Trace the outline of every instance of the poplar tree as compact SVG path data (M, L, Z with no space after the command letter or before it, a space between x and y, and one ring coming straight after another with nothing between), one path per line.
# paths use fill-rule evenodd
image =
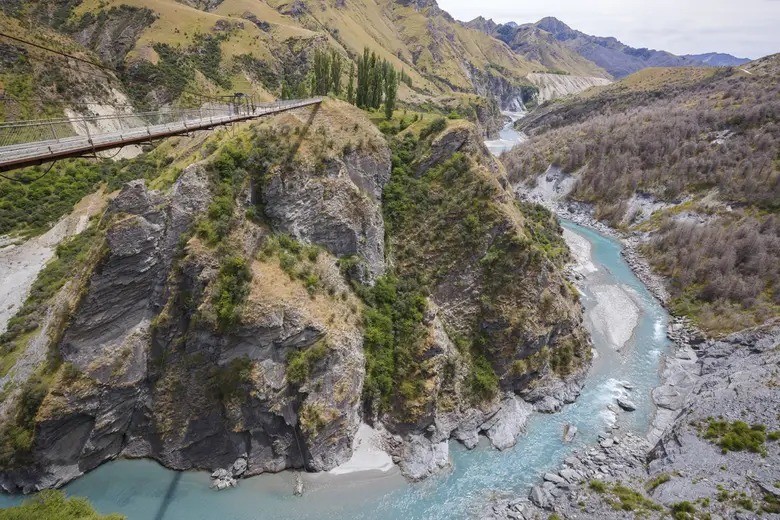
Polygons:
M385 90L385 116L387 120L391 120L395 109L398 83L395 70L392 66L388 66L384 80Z
M330 65L331 83L331 87L333 92L336 96L340 96L342 87L341 84L342 62L341 56L334 50L331 53Z
M354 87L355 77L355 63L351 61L350 65L349 80L347 91L347 101L352 104L355 104L355 91Z
M312 82L312 94L317 95L327 95L331 84L330 67L330 60L327 53L318 49L315 51Z
M358 107L363 108L367 107L369 100L370 57L368 48L366 47L363 52L363 56L358 61L358 72L357 76L358 80L357 87L357 93L356 98Z
M373 75L372 86L372 92L371 107L375 109L379 109L382 103L383 91L384 69L384 64L379 62L377 57L372 70Z

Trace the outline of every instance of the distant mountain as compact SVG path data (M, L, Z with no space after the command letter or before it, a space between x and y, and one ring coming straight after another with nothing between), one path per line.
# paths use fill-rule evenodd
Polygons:
M683 55L684 58L693 60L709 66L738 66L750 62L750 59L736 57L729 54L712 52L714 53L696 54L691 54Z
M536 23L519 25L515 23L497 24L491 20L477 19L467 23L469 27L481 30L505 42L514 50L528 59L539 62L552 69L565 70L576 74L596 76L621 78L647 67L711 66L730 66L743 64L749 61L722 53L713 53L680 56L664 51L645 48L634 48L624 44L613 37L600 37L589 35L574 29L554 17L546 17Z
M557 39L554 35L531 24L519 25L514 23L498 24L495 21L479 17L465 24L469 27L482 31L506 43L514 51L528 60L540 63L555 72L565 72L569 74L587 77L594 77L611 79L611 75L606 70L595 63L579 54L576 50L571 49Z

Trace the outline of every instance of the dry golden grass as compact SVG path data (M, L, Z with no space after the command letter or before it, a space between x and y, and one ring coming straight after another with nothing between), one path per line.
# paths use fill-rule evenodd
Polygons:
M218 21L228 22L236 28L222 45L224 70L231 70L235 57L244 54L269 62L278 61L279 51L290 38L326 38L328 45L341 51L344 56L357 56L366 47L411 76L415 90L431 94L460 90L468 91L474 89L463 63L484 71L488 63L494 66L512 82L522 82L525 75L532 71L545 69L541 64L531 62L513 52L504 43L481 32L463 26L440 14L426 10L421 11L390 0L347 0L344 7L336 7L329 2L306 2L306 14L297 18L282 13L292 4L291 0L225 0L212 12L203 11L172 0L85 0L76 10L77 15L123 5L152 9L159 17L141 36L129 58L155 60L152 47L155 43L188 46L196 34L210 34ZM231 77L237 87L249 92L258 89L246 77ZM244 17L248 13L271 25L267 33ZM406 99L415 95L409 88L401 87L398 99Z
M325 288L310 292L300 280L293 279L280 267L278 257L273 256L265 260L254 260L251 265L252 278L249 295L243 313L243 321L253 321L259 317L289 312L305 316L327 329L330 335L337 336L341 334L354 334L357 329L360 316L361 301L342 283L332 288L335 293L331 296ZM328 271L338 273L334 258L324 252L320 252L320 258L314 268L322 280L333 280L333 276L328 276Z

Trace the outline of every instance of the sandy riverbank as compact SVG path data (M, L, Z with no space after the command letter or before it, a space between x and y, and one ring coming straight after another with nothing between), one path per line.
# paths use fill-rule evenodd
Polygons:
M596 300L596 304L586 317L593 325L593 330L602 336L616 350L622 349L632 337L640 319L639 308L629 288L610 284L599 284L600 275L593 261L590 243L585 238L569 230L564 228L563 236L573 255L575 262L573 268L575 273L589 280L589 293Z
M382 435L379 431L362 422L353 442L353 454L349 461L332 469L329 473L335 475L341 475L369 471L376 471L387 472L395 467L391 456L383 449Z

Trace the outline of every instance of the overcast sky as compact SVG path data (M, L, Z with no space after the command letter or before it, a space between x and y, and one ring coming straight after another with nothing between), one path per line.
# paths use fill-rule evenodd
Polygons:
M614 36L628 45L666 50L676 54L699 53L717 51L754 59L769 54L780 52L780 0L505 0L489 0L478 2L471 0L438 0L439 5L459 20L467 21L481 15L499 22L514 21L518 23L534 22L545 16L555 16L573 28L597 36Z

